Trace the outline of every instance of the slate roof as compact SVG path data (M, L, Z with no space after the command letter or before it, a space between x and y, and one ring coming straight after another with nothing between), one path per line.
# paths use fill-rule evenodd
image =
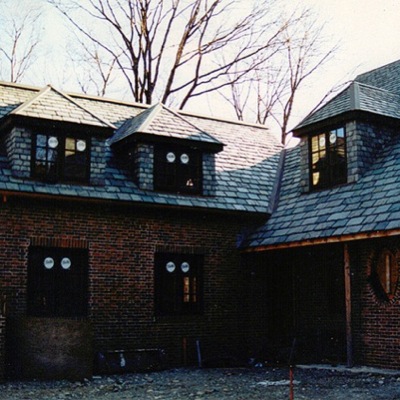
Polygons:
M149 108L134 118L126 121L115 133L109 142L112 144L123 141L125 139L141 133L157 136L180 139L184 139L199 142L209 143L221 145L221 143L206 132L203 131L177 113L171 110L164 105L160 103Z
M87 110L66 94L60 92L48 85L31 98L12 110L9 114L55 121L69 122L92 126L103 127L115 129L115 126L97 116L92 112Z
M286 159L280 194L279 206L265 225L259 228L248 240L249 247L263 246L268 247L285 243L303 242L324 239L330 240L344 236L365 233L370 233L400 228L400 136L396 136L382 151L371 168L355 183L339 186L331 189L307 193L302 193L300 189L300 152L299 147L287 150Z
M345 184L329 189L304 193L301 188L300 165L301 161L300 146L285 151L285 159L277 207L268 221L248 237L246 244L249 248L268 249L309 244L378 236L384 232L386 236L400 231L400 135L393 135L391 142L385 144L380 152L374 156L374 162L355 183ZM303 120L296 129L312 125L319 121L326 121L351 110L358 110L373 114L400 120L400 61L360 76L338 95L319 110ZM371 86L371 84L381 85L383 77L391 82L380 87Z
M344 89L337 95L317 110L313 112L309 115L294 128L295 131L336 116L339 116L352 111L361 111L396 119L400 119L400 60L394 62L365 73L359 75Z
M279 159L282 147L277 138L264 126L254 125L219 119L193 115L181 112L174 114L187 122L185 126L191 125L196 136L205 133L202 138L225 144L224 149L216 155L216 195L211 197L201 196L179 195L140 190L126 171L119 169L110 146L107 146L105 180L105 186L75 185L59 183L49 184L27 179L13 177L6 157L0 153L0 192L11 192L37 193L53 196L78 197L84 199L94 199L111 200L134 204L141 203L231 211L239 211L265 214L269 212L277 174ZM83 95L62 93L63 97L72 99L89 119L88 115L96 116L93 122L100 121L120 128L128 119L141 115L148 108L143 105L104 99ZM26 102L38 95L41 89L17 84L0 83L0 118L6 116ZM81 123L81 119L72 117L72 122ZM59 92L51 91L53 97ZM36 118L40 114L31 116Z
M336 116L339 116L352 111L360 111L396 119L400 119L400 94L390 92L384 89L367 85L354 80L350 85L319 109L307 117L293 129L295 131Z

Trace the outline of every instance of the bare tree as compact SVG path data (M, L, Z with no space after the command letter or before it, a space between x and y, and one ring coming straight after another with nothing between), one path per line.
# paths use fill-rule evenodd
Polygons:
M333 55L337 46L332 46L322 52L323 33L323 27L314 19L309 10L303 10L297 18L292 15L290 24L286 25L281 37L282 41L278 51L266 62L261 63L248 74L247 78L249 82L246 86L239 82L240 88L236 84L232 85L230 93L223 93L224 98L231 104L237 115L243 118L253 118L256 123L265 124L272 119L280 128L281 143L285 143L296 97L302 84L317 70L321 68ZM247 99L243 102L237 102L237 94L239 90L246 93L241 95Z
M263 57L269 57L269 51L273 51L287 22L279 23L273 18L268 18L272 2L267 0L256 1L251 5L235 0L53 0L47 1L54 6L67 18L84 40L95 44L115 60L119 72L125 79L135 100L144 103L152 103L155 99L183 108L191 98L203 95L244 79L249 69L254 67L253 63ZM241 13L238 7L247 8Z
M40 10L28 7L24 7L20 4L16 6L15 2L5 1L0 4L0 23L2 27L2 32L0 44L0 78L16 82L20 81L36 60L38 47L40 41L39 28L39 24Z
M69 58L71 59L74 71L80 90L84 93L93 93L99 96L105 96L108 89L112 84L115 79L115 72L117 61L116 57L109 57L109 55L104 53L103 49L94 43L77 40L76 46L72 47L69 53Z

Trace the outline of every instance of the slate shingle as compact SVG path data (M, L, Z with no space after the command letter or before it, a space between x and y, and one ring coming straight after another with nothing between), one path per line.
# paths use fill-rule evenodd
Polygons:
M116 167L115 157L109 145L106 146L104 178L104 185L91 186L87 185L43 184L30 179L14 178L10 172L10 166L6 159L0 156L0 190L10 190L7 185L11 185L13 190L33 193L38 192L53 195L59 195L85 198L108 199L123 202L160 204L222 210L256 212L265 215L269 212L282 147L277 138L266 127L213 118L192 115L184 112L176 113L162 107L157 119L152 120L152 125L147 127L150 133L161 135L173 135L175 131L180 138L193 138L225 145L223 150L215 155L216 173L216 195L207 197L197 196L186 196L153 192L140 190L125 171ZM88 124L106 123L121 128L127 121L135 117L127 126L133 127L142 124L148 107L133 103L132 104L75 94L66 94L53 90L49 90L48 96L39 96L44 104L32 102L32 108L28 107L24 110L36 110L32 116L37 117L40 108L46 113L46 103L57 104L62 109L64 104L66 112L60 117L65 121L79 123L84 120ZM39 94L41 89L0 82L0 118L6 115ZM169 121L170 125L163 128L164 121ZM74 108L73 112L68 112L68 107ZM63 99L70 103L67 107Z

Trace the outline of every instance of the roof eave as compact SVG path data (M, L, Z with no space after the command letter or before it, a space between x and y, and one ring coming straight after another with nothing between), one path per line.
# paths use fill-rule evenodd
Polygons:
M263 245L253 246L248 246L241 249L242 253L252 253L286 249L329 244L339 243L343 243L362 240L383 238L396 236L400 236L400 228L390 230L386 230L363 232L338 236L308 239L298 241L286 242L281 242Z
M215 142L206 142L204 141L187 139L172 137L156 135L151 134L142 132L137 132L133 135L131 135L124 138L111 144L111 148L116 149L120 149L132 144L141 143L151 143L155 144L160 143L167 143L179 145L184 145L197 148L213 153L217 153L223 151L224 144Z
M299 138L315 132L354 120L366 121L371 122L380 122L385 124L389 126L399 126L400 122L400 119L379 114L367 111L359 110L351 110L344 112L319 121L314 122L307 125L296 127L293 131L293 136Z
M33 128L44 127L49 129L60 128L63 130L70 130L74 132L83 132L100 136L103 136L107 138L112 136L114 129L108 126L101 126L58 120L25 116L16 114L10 114L0 119L0 131L5 131L16 125L21 125Z

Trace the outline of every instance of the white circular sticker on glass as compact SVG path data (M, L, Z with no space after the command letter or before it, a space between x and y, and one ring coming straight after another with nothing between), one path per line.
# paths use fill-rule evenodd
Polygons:
M189 160L189 156L185 153L181 155L180 158L181 162L184 164L188 164Z
M333 144L336 142L337 138L336 133L332 132L331 132L329 138L330 143Z
M173 152L169 152L168 154L167 152L166 158L169 163L173 163L175 161L176 157L174 153Z
M53 268L54 264L54 259L50 257L46 257L44 261L44 266L46 269L50 269Z
M166 270L171 273L174 272L176 267L174 263L170 261L170 263L169 261L166 265Z
M61 264L62 268L66 270L70 268L71 266L71 261L68 257L64 257L61 261Z
M320 147L324 147L326 142L325 138L323 135L321 138L320 136L319 143Z
M83 140L78 140L76 146L78 151L82 152L83 151L86 149L86 142Z
M58 139L55 137L50 137L48 140L48 146L51 148L56 148L58 145Z
M183 273L187 273L189 271L190 267L189 263L187 262L183 262L181 265L181 269Z

